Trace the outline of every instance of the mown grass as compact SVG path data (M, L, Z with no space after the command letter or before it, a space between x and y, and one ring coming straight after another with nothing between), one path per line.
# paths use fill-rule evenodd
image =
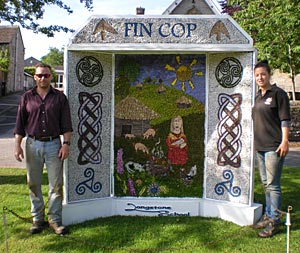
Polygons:
M5 234L8 238L8 252L12 253L67 252L65 253L110 252L191 252L195 253L226 252L251 252L287 252L286 245L286 226L282 225L280 233L272 238L262 239L257 236L258 231L248 227L242 227L226 221L214 218L192 217L125 217L117 216L106 218L101 218L70 226L71 235L63 236L57 236L48 229L37 235L29 235L30 223L18 218L5 210L7 224L5 228L1 223L0 240L0 252L6 252ZM12 210L23 217L30 217L30 207L26 182L26 170L14 169L0 169L0 202L2 206ZM285 168L282 177L282 185L284 196L283 211L286 211L288 206L292 206L291 219L292 223L290 235L290 252L300 252L300 200L299 196L300 174L300 168ZM263 203L263 192L256 172L255 185L255 202ZM47 197L46 171L43 185L44 196Z

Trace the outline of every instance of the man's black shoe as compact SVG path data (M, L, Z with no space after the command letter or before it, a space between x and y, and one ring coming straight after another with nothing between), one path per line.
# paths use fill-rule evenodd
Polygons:
M33 221L33 224L30 229L30 234L34 234L41 233L46 226L48 224L44 221Z

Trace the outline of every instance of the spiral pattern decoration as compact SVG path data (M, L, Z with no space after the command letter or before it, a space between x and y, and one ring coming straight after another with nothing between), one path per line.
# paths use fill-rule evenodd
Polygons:
M97 193L101 191L102 187L102 184L99 182L94 183L94 179L95 173L93 169L92 168L88 168L84 171L84 175L87 179L77 185L75 190L78 195L83 195L86 191L86 189L88 189L92 191L93 193Z
M237 186L233 186L233 182L234 178L233 172L230 170L224 170L223 172L223 176L226 181L216 184L214 190L215 188L215 193L218 195L224 195L225 191L227 192L234 197L239 197L241 194L241 188Z
M76 73L78 81L82 84L87 87L92 87L98 84L99 84L103 77L103 68L100 62L95 58L90 56L86 56L79 61L76 66Z
M219 84L225 88L231 88L235 86L241 81L243 72L243 68L239 60L235 58L231 57L230 57L223 59L219 64L216 69L215 75L217 80Z

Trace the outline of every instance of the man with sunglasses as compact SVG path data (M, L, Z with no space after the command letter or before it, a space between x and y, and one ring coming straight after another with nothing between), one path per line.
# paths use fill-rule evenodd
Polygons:
M30 229L30 234L41 233L47 224L44 219L45 214L44 212L45 208L42 193L42 179L44 164L48 173L49 192L48 195L48 222L50 227L56 234L61 235L65 234L69 231L62 224L63 177L63 161L69 156L69 148L72 129L71 117L69 104L67 98L61 91L54 89L51 85L52 74L50 65L45 64L37 64L35 68L34 78L36 82L36 86L22 95L18 109L16 124L14 131L15 137L15 148L14 153L16 160L21 161L24 159L24 152L21 146L22 139L26 136L25 153L26 157L27 179L30 192L31 210L33 220L33 224ZM60 136L63 136L63 143L61 143Z

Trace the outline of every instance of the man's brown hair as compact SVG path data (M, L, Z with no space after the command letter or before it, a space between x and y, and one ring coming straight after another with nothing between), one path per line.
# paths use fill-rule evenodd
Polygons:
M50 71L51 73L52 71L52 69L50 65L42 63L39 63L35 65L35 72L38 67L44 68L48 68Z

